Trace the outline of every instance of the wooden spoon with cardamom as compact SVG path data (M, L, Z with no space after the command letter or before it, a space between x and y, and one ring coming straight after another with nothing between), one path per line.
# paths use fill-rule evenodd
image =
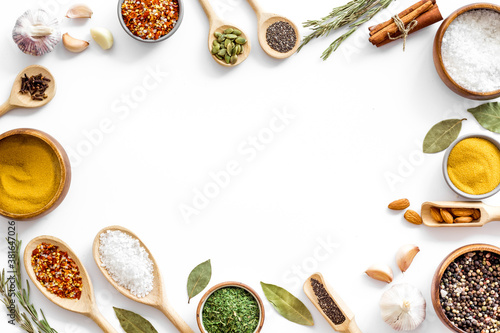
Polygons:
M304 284L303 289L309 299L330 325L335 331L349 333L362 333L355 321L354 314L336 292L328 284L323 277L321 273L315 273L308 278ZM343 317L338 318L338 321L335 322L327 316L319 304L318 299L314 291L312 283L317 283L322 284L324 288L342 313Z
M435 202L426 202L422 204L421 213L423 224L430 227L481 227L490 222L495 221L500 221L500 207L491 206L487 205L482 202L474 201L467 202L467 201L462 202L454 201L437 201ZM467 223L450 223L440 222L433 218L431 211L431 206L440 209L477 209L481 213L479 218Z
M39 65L32 65L25 68L17 75L12 87L11 93L9 99L4 104L0 106L0 116L15 108L34 108L44 106L52 100L56 92L56 83L53 76L47 68ZM45 78L51 81L46 83L49 85L45 92L46 98L42 98L42 100L33 100L29 93L24 94L20 93L21 87L21 79L26 74L27 78L41 74Z
M27 245L24 252L24 264L28 275L34 284L41 292L45 296L51 301L57 305L67 310L87 316L91 319L101 328L103 332L110 333L118 333L100 313L96 304L92 284L90 278L83 264L69 246L61 240L52 236L39 236L30 241ZM57 246L60 251L65 251L78 267L83 285L80 299L76 299L62 298L50 292L38 281L31 263L32 253L41 243L47 243Z
M109 226L99 231L94 239L93 248L93 257L99 269L112 286L122 294L130 299L143 304L151 306L161 311L181 333L194 333L193 331L186 323L176 312L170 304L167 299L164 292L164 288L160 272L157 263L149 250L145 245L132 231L120 226ZM148 254L154 266L153 273L154 278L152 291L146 297L138 297L134 295L127 289L118 284L111 276L103 265L99 251L100 241L100 235L109 231L120 231L138 240L140 245Z

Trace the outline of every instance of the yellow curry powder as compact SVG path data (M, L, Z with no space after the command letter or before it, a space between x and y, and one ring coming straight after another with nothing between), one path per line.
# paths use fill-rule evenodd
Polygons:
M48 144L38 138L28 135L14 135L0 140L0 209L7 212L15 214L24 214L38 211L44 207L53 199L60 185L61 177L61 168L57 156Z
M485 139L479 138L468 138L458 142L451 151L448 159L447 170L450 179L455 186L462 191L469 194L476 195L484 194L489 192L496 188L500 183L500 150L491 142Z

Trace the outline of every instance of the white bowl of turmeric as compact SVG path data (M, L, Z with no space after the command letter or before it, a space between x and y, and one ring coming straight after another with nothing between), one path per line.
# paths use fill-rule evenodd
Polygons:
M44 132L32 129L15 129L0 135L0 215L12 220L31 220L39 218L53 211L64 199L69 189L71 178L71 171L69 159L62 146L52 137Z
M444 177L449 187L455 192L461 196L469 199L480 200L491 196L497 193L500 189L500 143L491 137L479 134L473 134L460 137L447 150L443 160L443 171Z

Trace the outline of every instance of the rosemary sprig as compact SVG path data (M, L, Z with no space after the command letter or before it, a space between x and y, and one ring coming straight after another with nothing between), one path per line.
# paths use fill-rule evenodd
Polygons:
M383 9L387 8L391 4L393 0L352 0L346 4L335 8L326 16L318 20L310 20L303 23L303 26L311 28L312 32L304 38L297 52L298 52L313 39L329 35L333 31L348 25L350 29L331 43L327 49L322 54L321 58L325 60L350 36L357 30L360 25L370 20Z
M18 235L16 234L14 258L14 278L17 289L14 293L20 305L28 314L20 311L18 305L15 305L15 320L20 326L24 330L29 333L57 333L57 331L50 326L42 310L40 310L43 319L40 319L36 310L30 299L30 286L28 281L26 279L26 289L22 287L21 278L21 261L20 252L22 241L18 240ZM8 310L11 303L11 295L8 294L8 282L5 275L5 269L3 269L0 275L0 294L2 297L2 301Z

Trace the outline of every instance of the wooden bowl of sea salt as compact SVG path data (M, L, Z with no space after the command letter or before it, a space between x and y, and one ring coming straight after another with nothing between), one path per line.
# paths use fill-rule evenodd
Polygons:
M437 32L434 40L433 53L434 62L437 72L444 83L453 91L463 97L476 100L485 100L494 99L500 96L500 6L488 3L475 3L458 9L454 12L442 23Z

